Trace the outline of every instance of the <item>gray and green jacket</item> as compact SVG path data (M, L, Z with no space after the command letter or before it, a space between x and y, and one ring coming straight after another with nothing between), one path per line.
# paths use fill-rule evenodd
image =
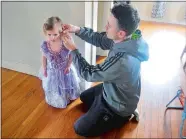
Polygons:
M115 43L111 40L107 38L105 34L101 33L95 32L91 29L83 27L77 35L82 39L91 44L101 48L104 50L110 50L108 56L104 62L100 64L95 65L90 65L81 55L77 49L71 52L73 58L73 62L75 65L82 78L89 82L103 82L103 96L106 101L112 110L116 113L122 116L128 116L132 114L135 110L139 101L141 88L141 81L140 76L141 62L148 60L148 46L141 36L134 40L130 39L119 43Z

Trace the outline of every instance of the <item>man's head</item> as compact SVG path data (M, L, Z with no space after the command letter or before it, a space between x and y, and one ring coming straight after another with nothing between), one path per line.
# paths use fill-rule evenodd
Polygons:
M119 42L124 40L134 32L137 28L140 21L140 19L137 10L132 7L131 5L125 4L116 4L111 10L111 14L108 19L107 26L106 24L106 29L107 37L115 41L115 42Z

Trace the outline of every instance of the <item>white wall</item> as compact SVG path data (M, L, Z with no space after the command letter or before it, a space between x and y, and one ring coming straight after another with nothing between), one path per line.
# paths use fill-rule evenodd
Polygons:
M97 17L98 13L98 2L95 2L91 1L93 2L88 1L90 2L85 2L85 20L86 18L85 23L85 27L91 28L96 31L97 31L97 23L98 15ZM96 63L96 47L92 45L89 43L85 42L85 57L87 61L90 61L88 62L92 65L95 65ZM91 87L92 83L90 82L86 82L85 87L86 89ZM95 1L97 0L93 0Z
M100 32L105 31L105 26L107 22L107 18L109 17L111 5L111 2L98 2L98 20L97 24L98 26L97 30ZM108 52L108 51L103 50L99 48L97 48L97 50L96 54L98 55L107 56Z
M2 50L1 51L2 48L1 46L0 53L0 66L2 64L1 60L2 62L2 57L1 59L2 55L1 57L2 52L1 54ZM0 74L0 82L2 85L2 74ZM0 43L2 41L1 39L2 37L0 33L0 35ZM2 89L0 89L0 93L2 94ZM1 16L1 8L0 9L0 18ZM0 100L3 100L1 98L1 94L0 96ZM1 111L0 113L0 119L1 117ZM0 106L0 110L2 107L3 106ZM0 2L0 7L1 7L1 3ZM2 31L1 28L0 31ZM1 22L0 25L1 27ZM1 120L0 123L1 125ZM2 73L2 72L1 71L1 73Z
M80 26L85 26L85 2L2 2L2 66L8 68L34 75L37 75L40 67L40 59L41 55L40 50L40 46L41 42L44 38L42 31L42 26L45 19L51 16L59 16L66 23L71 23ZM81 53L85 56L85 44L82 40L75 38L75 41Z
M186 20L184 20L186 7L186 2L167 2L166 6L166 10L164 18L160 19L157 19L151 18L151 13L154 2L150 2L151 1L147 2L131 2L131 4L135 6L137 8L141 18L141 20L150 21L162 22L167 23L177 24L186 25Z
M0 41L2 45L2 35L1 37L2 31L2 25L1 27L2 23L1 25L2 21L1 20L0 24L1 28L0 29L1 34L0 35ZM2 47L1 45L0 54L0 66L2 63ZM0 9L0 18L2 14L1 15L2 10ZM2 6L1 5L3 4L1 3L0 2L0 7ZM1 78L0 80L1 82ZM2 18L1 17L1 19L2 19ZM0 74L0 76L1 76L1 75Z

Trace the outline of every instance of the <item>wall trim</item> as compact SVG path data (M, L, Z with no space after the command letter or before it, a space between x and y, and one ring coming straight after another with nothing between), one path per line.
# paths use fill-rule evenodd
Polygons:
M185 22L179 22L181 23L175 22L167 22L166 20L166 22L160 19L159 20L157 19L143 19L142 17L141 21L150 22L159 23L168 24L175 25L184 26L185 28L186 24L186 19Z
M85 27L88 27L94 29L92 30L96 29L97 31L97 24L94 22L97 22L97 5L98 3L92 1L90 2L85 1ZM96 58L96 48L92 45L86 42L85 43L85 58L86 60L89 64L94 65L95 63L95 61L94 61ZM90 82L85 82L85 89L86 89L90 88L92 83Z
M36 70L31 66L30 65L18 62L10 62L2 60L2 67L5 68L12 70L13 70L23 73L35 76L37 77L39 72L39 68L38 70Z

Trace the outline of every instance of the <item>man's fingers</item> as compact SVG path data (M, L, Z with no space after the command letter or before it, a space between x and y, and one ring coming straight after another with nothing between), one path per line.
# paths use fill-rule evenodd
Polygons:
M63 24L62 26L63 32L67 33L68 32L70 31L70 28L68 24Z
M72 39L71 34L67 33L66 36L68 39Z
M63 37L65 41L67 41L67 37L65 36Z
M66 40L64 38L63 40L64 44L66 44Z
M70 31L68 29L64 29L62 32L65 34L66 34Z
M69 39L69 35L68 32L65 36L66 39Z
M66 45L67 43L67 39L64 35L63 40L63 41Z
M62 28L67 29L68 28L68 24L64 24L63 23Z
M68 33L66 34L62 37L62 39L64 43L64 44L68 45L68 43L71 43L73 41L70 35Z
M64 40L67 41L69 40L69 37L66 33L64 36Z

